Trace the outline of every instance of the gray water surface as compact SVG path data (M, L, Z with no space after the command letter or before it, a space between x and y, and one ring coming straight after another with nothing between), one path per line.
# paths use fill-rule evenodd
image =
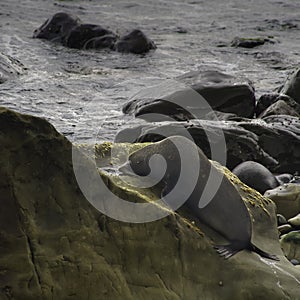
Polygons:
M89 143L94 141L113 140L118 131L137 122L131 117L122 115L121 107L129 98L141 89L161 82L192 70L216 69L241 77L248 77L254 84L258 96L263 93L272 91L283 83L287 75L300 64L300 0L277 1L243 0L216 1L186 0L132 0L124 1L110 0L92 1L10 0L0 0L0 51L19 59L28 68L25 74L0 85L0 105L12 108L18 111L44 117L72 141ZM123 54L104 50L93 51L69 49L50 42L32 38L33 31L49 17L60 10L79 16L83 22L99 24L121 34L133 28L139 28L157 43L157 50L146 55ZM271 36L275 43L269 43L253 49L221 47L229 43L235 36L248 37Z

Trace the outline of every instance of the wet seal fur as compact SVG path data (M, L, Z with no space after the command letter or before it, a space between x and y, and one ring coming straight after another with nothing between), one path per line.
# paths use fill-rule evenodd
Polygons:
M242 198L232 183L223 175L220 187L210 202L203 208L199 208L199 203L200 197L207 183L211 169L215 172L220 173L210 162L199 147L187 138L179 136L173 136L156 143L147 146L131 154L128 159L127 165L120 168L121 173L129 167L134 173L140 176L146 176L150 173L155 174L149 167L149 161L152 156L156 154L163 156L167 164L166 173L159 184L162 188L163 196L168 194L176 184L181 170L181 161L178 150L174 143L180 143L186 153L190 158L187 163L189 168L193 168L195 161L195 157L188 152L191 147L197 147L196 152L199 158L200 166L197 183L185 204L199 220L230 242L226 245L215 245L214 247L220 255L227 259L240 251L247 249L255 252L261 256L271 259L278 260L278 258L274 255L267 253L251 243L252 229L252 224L249 212ZM184 179L184 184L189 185L190 178L186 175ZM151 168L156 167L152 163Z

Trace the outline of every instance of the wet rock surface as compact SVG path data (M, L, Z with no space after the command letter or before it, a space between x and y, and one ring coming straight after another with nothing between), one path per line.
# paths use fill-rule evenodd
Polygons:
M228 260L221 259L211 245L211 238L218 238L215 233L203 234L200 230L203 225L194 220L192 215L183 209L178 212L158 221L145 224L133 224L123 223L109 218L95 210L83 196L78 186L74 175L71 156L72 146L70 142L56 131L49 123L42 119L19 114L1 107L0 112L1 137L1 149L0 180L1 200L0 221L1 225L0 290L1 298L32 299L53 299L73 297L80 299L139 299L167 298L173 299L220 298L233 297L240 300L246 297L265 299L282 299L283 294L290 299L297 297L300 277L299 270L283 257L277 237L275 207L271 201L244 185L226 169L219 167L237 189L251 213L254 221L252 240L280 257L280 261L272 263L252 252L243 251ZM149 201L150 191L138 192L120 182L118 176L101 173L104 180L117 195L122 195L127 201L144 200ZM121 156L143 145L113 144L106 144L97 148L98 160L105 166L111 165L110 156L113 147L119 148ZM259 279L253 286L253 273ZM122 164L116 155L113 163ZM243 277L242 281L235 281L236 276ZM91 161L86 158L88 166Z
M114 48L116 51L120 52L129 53L142 54L157 48L154 42L147 37L141 30L136 29L123 36L115 43Z
M268 42L275 43L269 38L264 38L260 37L256 38L248 38L236 37L232 40L231 45L232 47L251 48L252 48L263 45Z
M72 28L68 35L67 35L63 44L68 47L72 48L81 49L88 49L107 48L105 47L111 48L117 38L115 34L109 30L106 29L98 25L90 24L82 24Z
M271 112L267 110L271 110L272 114L285 114L289 115L290 113L295 114L299 117L300 111L300 107L299 103L298 103L290 97L286 95L282 94L278 94L274 93L275 94L265 94L260 97L257 102L255 112L256 112L256 116L261 117L265 116ZM276 104L278 102L280 102L280 107L278 108ZM284 101L286 105L283 104ZM284 110L281 109L283 108Z
M178 77L173 81L169 81L161 85L156 86L143 90L138 93L127 103L123 107L124 114L132 114L136 117L142 118L148 121L159 121L171 118L178 121L194 119L208 118L205 116L213 110L228 113L233 113L240 117L246 117L250 118L254 116L255 101L254 88L248 81L242 82L233 76L217 71L193 71L182 75Z
M20 61L4 53L0 52L0 84L5 82L10 78L15 77L13 76L24 74L26 68L25 67Z
M106 29L99 25L82 23L78 17L70 15L64 12L60 12L47 19L44 24L34 31L33 37L36 38L44 39L60 43L70 48L81 49L98 49L107 48L121 52L140 54L145 53L153 49L157 49L155 43L146 36L142 31L137 29L118 39L118 36L110 30Z
M182 135L187 136L187 132L193 138L195 142L204 152L210 159L211 151L207 134L210 136L210 144L214 147L218 148L218 142L221 148L224 143L224 137L226 142L227 160L226 166L230 169L232 169L243 161L255 161L262 164L274 173L293 173L298 171L300 167L300 144L299 133L300 125L299 118L288 116L269 116L260 120L244 120L239 122L229 121L222 121L192 120L188 122L164 122L138 126L120 131L116 138L116 142L154 142L162 139L167 136L176 135Z
M41 26L34 31L33 37L36 38L45 39L50 41L55 42L63 43L73 28L74 28L81 24L81 20L78 17L62 12L55 14L44 22Z
M289 77L285 83L281 91L281 93L285 94L289 96L295 100L296 102L300 104L300 68L299 68L293 72Z

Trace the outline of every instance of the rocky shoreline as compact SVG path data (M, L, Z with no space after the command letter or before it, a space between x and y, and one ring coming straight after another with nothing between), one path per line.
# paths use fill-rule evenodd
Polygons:
M72 143L45 119L0 107L0 201L0 299L268 299L295 299L299 297L300 273L300 68L294 70L280 88L275 87L259 97L252 82L215 69L201 68L139 91L123 105L122 113L138 122L118 132L114 141L94 145ZM142 61L150 50L156 49L156 44L138 29L120 36L109 29L95 24L82 23L80 19L67 13L56 13L36 30L33 37L48 40L70 48L84 50L112 50L117 52L139 54ZM26 67L10 55L0 52L0 87L21 76L26 76ZM228 47L249 48L275 43L274 38L242 38L236 37ZM216 193L203 208L197 200L204 192L211 174L222 179L210 185ZM178 189L174 198L183 202L175 208L166 200L182 177L185 185ZM126 207L140 207L145 204L148 210L132 210L131 219L126 217ZM270 26L297 28L291 23L279 23L273 20ZM190 195L184 199L185 187L192 187ZM186 158L187 172L183 172L182 155ZM164 160L151 160L159 154ZM146 221L140 222L141 211ZM198 160L202 167L196 172ZM166 166L163 177L159 172ZM178 33L187 34L183 28Z
M98 212L85 198L78 187L72 166L72 145L47 122L40 118L24 115L2 108L0 112L1 140L1 193L2 197L1 222L1 272L0 279L2 299L47 299L72 297L77 299L82 298L98 299L102 297L106 299L150 299L154 297L173 299L194 299L198 298L215 299L230 297L238 299L253 298L268 299L297 298L300 281L300 270L286 259L280 247L276 226L275 206L273 202L243 184L225 168L224 173L239 191L253 218L253 240L275 253L280 258L279 262L271 263L253 252L243 251L228 260L221 259L210 243L219 237L215 233L203 234L204 225L194 218L190 211L183 208L167 217L155 222L143 224L130 224L114 220ZM96 147L97 164L101 167L110 166L112 149L118 153L130 153L146 145L114 144L105 143ZM128 201L135 201L142 196L120 182L117 176L102 172L102 177L114 192ZM144 192L142 201L149 201L153 196ZM125 155L113 164L122 164L126 159ZM237 276L244 280L236 280Z

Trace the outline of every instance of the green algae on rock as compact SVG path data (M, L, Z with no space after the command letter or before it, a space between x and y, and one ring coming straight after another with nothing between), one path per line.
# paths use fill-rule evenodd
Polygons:
M77 184L72 165L72 144L55 130L48 122L42 119L17 113L0 107L0 158L0 204L0 299L9 299L183 299L294 299L298 297L300 282L300 270L288 262L282 254L276 235L276 220L274 203L240 183L237 178L231 177L241 191L253 218L254 239L258 239L280 257L280 262L271 262L251 252L243 251L228 260L221 259L212 247L210 237L200 232L202 224L192 219L192 215L183 208L176 213L155 222L140 224L126 223L111 219L97 211L84 197ZM110 186L121 194L125 187L116 185L117 177L104 172L101 177L110 182ZM139 196L128 189L125 200L130 201ZM108 151L102 154L100 150L99 157L107 155ZM144 194L146 201L148 196Z

